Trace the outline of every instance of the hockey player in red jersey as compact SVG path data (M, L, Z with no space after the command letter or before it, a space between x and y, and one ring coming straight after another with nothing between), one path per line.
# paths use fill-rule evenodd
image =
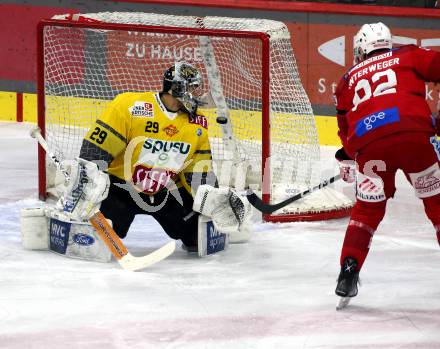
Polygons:
M436 229L438 241L440 245L440 189L439 148L436 137L436 122L425 99L425 82L440 82L440 53L412 45L408 45L392 49L392 40L390 30L382 23L364 24L354 38L354 51L355 65L343 76L336 89L335 96L339 134L343 146L335 155L340 164L343 179L349 182L354 180L352 173L356 173L356 193L357 199L347 228L340 259L341 269L335 293L346 300L357 295L358 276L369 250L370 242L385 213L387 200L393 197L395 190L395 173L400 168L414 188L416 196L423 200L426 214ZM357 171L351 171L355 165Z

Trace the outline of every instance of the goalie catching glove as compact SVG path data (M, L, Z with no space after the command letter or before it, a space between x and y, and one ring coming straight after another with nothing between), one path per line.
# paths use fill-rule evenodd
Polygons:
M110 184L109 177L107 174L99 170L97 164L80 158L62 164L66 168L70 168L70 180L66 183L62 194L56 205L57 209L61 211L72 220L77 221L86 221L98 211L101 203L107 197Z
M216 188L209 185L200 185L197 191L194 199L193 210L211 218L216 229L220 232L226 234L234 234L248 229L251 224L252 211L252 207L246 198L236 193L235 191L228 187Z

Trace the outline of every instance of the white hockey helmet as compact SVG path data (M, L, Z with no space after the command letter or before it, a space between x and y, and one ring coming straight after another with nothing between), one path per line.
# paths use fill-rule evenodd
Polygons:
M358 32L354 37L354 63L357 64L365 59L367 55L376 50L385 49L392 49L392 40L391 33L389 29L384 23L378 22L379 23L364 24Z

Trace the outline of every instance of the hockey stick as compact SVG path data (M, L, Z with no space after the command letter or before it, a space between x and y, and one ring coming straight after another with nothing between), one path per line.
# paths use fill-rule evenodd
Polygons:
M100 211L98 211L95 215L90 218L90 222L93 226L122 267L123 269L132 270L134 271L148 267L164 259L174 252L175 248L175 241L173 240L156 250L143 257L136 257L130 254L121 240Z
M217 114L216 121L220 127L222 136L222 144L224 149L225 159L232 157L232 167L228 169L225 174L223 171L224 167L218 168L219 175L217 178L219 186L229 186L232 175L236 182L237 174L241 170L240 166L245 166L244 162L240 157L239 147L234 135L229 108L226 100L221 81L222 77L216 59L211 39L209 36L199 36L199 42L204 61L212 99L215 105ZM204 28L203 18L197 21L201 28ZM218 166L220 167L220 162Z
M148 267L166 258L174 252L175 248L175 241L173 240L149 254L141 257L136 257L130 254L130 253L116 233L99 210L95 215L90 218L90 222L123 269L132 270L134 271ZM66 180L70 180L70 176L64 168L58 158L50 151L46 140L42 137L40 128L36 127L30 131L31 137L35 138L54 163L59 171L65 176Z
M269 204L265 203L250 189L248 189L247 194L247 198L251 205L261 212L266 214L270 214L300 199L313 192L323 188L332 183L340 179L341 178L340 174L337 175L326 180L322 182L318 185L298 194L295 195L279 203L275 204Z

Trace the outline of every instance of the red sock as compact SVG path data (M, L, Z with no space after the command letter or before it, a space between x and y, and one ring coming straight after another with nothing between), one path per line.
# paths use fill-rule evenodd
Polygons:
M342 266L345 257L351 257L357 260L358 263L357 270L360 270L364 262L369 251L370 244L374 231L372 228L365 224L357 221L351 220L348 225L342 249L340 262Z

